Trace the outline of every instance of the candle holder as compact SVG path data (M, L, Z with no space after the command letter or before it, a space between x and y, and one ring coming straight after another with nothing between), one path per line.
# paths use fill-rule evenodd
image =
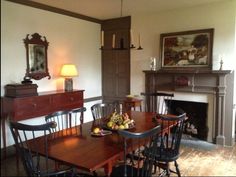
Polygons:
M223 59L221 58L220 62L220 66L219 70L222 70L223 68Z
M138 50L142 50L143 49L140 45L137 49Z
M150 57L150 68L152 71L156 71L157 69L157 62L155 57Z
M132 49L136 48L133 43L132 45L131 43L130 48L131 49Z

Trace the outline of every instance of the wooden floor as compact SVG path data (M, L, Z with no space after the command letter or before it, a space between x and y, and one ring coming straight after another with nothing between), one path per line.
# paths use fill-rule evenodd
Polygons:
M226 147L216 146L216 148L209 150L199 149L183 146L182 145L180 151L181 153L180 157L178 161L179 166L182 176L236 176L236 145L232 147ZM15 165L16 162L15 157L10 157L5 160L1 160L1 177L16 176L24 176L24 172L22 168L17 175L17 171ZM103 176L103 172L98 172L99 176ZM156 176L158 175L153 175Z

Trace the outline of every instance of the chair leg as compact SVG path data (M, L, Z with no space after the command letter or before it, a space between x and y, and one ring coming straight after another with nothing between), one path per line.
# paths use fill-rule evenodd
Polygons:
M176 171L178 175L178 177L181 177L180 171L178 167L177 161L174 161L175 167L176 167Z
M170 173L169 164L167 161L166 168L166 175L169 177L170 177Z

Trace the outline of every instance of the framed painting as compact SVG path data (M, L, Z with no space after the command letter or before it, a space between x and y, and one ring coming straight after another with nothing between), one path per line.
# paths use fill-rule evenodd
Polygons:
M200 30L186 31L182 32L168 33L164 33L160 35L160 51L161 65L161 69L175 69L173 68L182 69L212 69L212 55L213 41L213 37L214 29L202 29Z

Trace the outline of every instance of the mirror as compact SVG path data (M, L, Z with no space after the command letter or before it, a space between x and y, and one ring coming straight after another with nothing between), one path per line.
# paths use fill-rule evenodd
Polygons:
M26 71L25 78L31 78L37 80L39 80L45 77L51 78L49 74L48 67L47 54L48 42L46 39L46 37L43 37L37 33L35 33L31 35L27 34L26 38L24 40L25 45L26 49L27 67Z

